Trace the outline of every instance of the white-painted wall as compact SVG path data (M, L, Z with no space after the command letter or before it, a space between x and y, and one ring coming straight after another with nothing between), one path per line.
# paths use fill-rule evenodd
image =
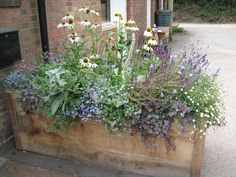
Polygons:
M147 27L151 27L151 0L147 0Z
M127 19L127 0L110 0L111 16L111 22L115 21L114 20L114 14L117 12L121 13L124 18L125 22Z

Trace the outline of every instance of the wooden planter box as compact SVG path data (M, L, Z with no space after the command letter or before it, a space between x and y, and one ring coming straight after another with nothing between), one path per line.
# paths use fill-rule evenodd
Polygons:
M48 128L51 124L51 120L41 114L28 114L20 117L19 108L13 94L9 92L6 93L11 115L11 119L14 132L15 135L16 147L21 150L29 151L52 156L75 160L83 160L87 162L99 164L114 167L123 170L136 173L153 176L178 177L199 177L204 146L204 138L200 138L198 133L190 136L191 128L187 129L185 133L179 135L175 125L173 126L170 135L175 138L175 143L177 147L175 152L172 148L165 147L164 139L154 139L153 142L159 146L155 147L147 148L141 139L140 135L138 134L131 136L127 133L120 135L111 135L101 124L94 122L79 123L75 126L63 131L53 131ZM192 136L192 140L188 139Z

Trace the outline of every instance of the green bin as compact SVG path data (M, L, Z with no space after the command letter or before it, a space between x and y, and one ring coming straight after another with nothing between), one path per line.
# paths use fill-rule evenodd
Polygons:
M160 10L156 11L156 20L155 22L157 26L162 27L166 27L170 26L172 11L168 10Z

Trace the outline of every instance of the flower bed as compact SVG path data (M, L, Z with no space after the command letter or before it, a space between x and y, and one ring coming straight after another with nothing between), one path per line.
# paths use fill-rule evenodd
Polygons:
M42 154L74 160L83 160L90 163L96 163L109 166L136 173L148 175L172 177L173 173L177 177L187 177L191 174L192 177L196 177L200 175L204 144L204 138L200 138L200 136L197 132L191 135L192 127L186 127L186 131L180 135L178 132L178 125L173 124L169 133L170 137L175 138L175 143L177 147L175 151L170 147L166 146L164 138L153 138L149 140L154 146L148 147L142 142L140 133L134 131L123 133L119 135L109 133L101 124L94 121L80 122L66 131L56 130L51 128L52 123L52 119L45 117L42 113L35 114L29 113L21 116L21 109L17 102L15 92L6 92L8 102L10 106L10 110L15 137L16 145L18 149L27 151L36 152ZM191 136L192 140L188 140Z
M13 101L9 101L15 128L16 140L21 142L20 148L28 150L62 156L66 151L59 151L53 148L59 145L74 152L76 146L83 151L91 145L99 148L99 142L94 144L89 139L97 135L98 141L104 142L102 136L117 144L127 141L135 148L137 143L138 149L132 154L131 149L115 147L108 143L102 157L106 158L106 154L110 148L109 153L114 152L122 154L120 158L125 165L125 158L125 154L130 154L131 162L138 153L146 160L142 168L148 169L150 164L160 166L176 167L194 172L192 176L199 174L201 161L203 144L207 129L211 127L218 127L224 125L223 108L220 85L216 79L219 70L213 71L209 69L209 63L205 56L197 47L172 57L169 49L165 46L160 45L156 29L147 28L144 32L144 40L142 46L137 48L135 33L139 30L135 23L134 18L125 23L121 14L115 13L117 30L107 35L103 35L99 25L92 22L93 17L99 15L97 11L83 8L79 10L83 19L78 25L83 32L80 36L75 32L77 25L73 16L68 14L57 27L64 29L66 38L57 49L44 55L44 62L33 66L23 64L19 70L12 73L3 79L5 89L15 89L20 95L18 100L21 106L20 112L13 109ZM80 124L84 124L84 129L94 129L88 136L83 129L82 135L87 141L78 141L72 136L77 132L82 132ZM46 116L51 118L47 125L57 133L45 133L45 128L40 124L49 120ZM42 134L49 144L45 150L36 147L45 147L43 141L37 141ZM34 137L37 145L30 143L29 138L34 131L36 135ZM61 141L53 141L52 134L56 136L62 136ZM114 134L123 134L120 139L107 133ZM16 115L26 113L26 120ZM68 138L70 135L73 142L69 143L63 138ZM152 151L159 159L151 158ZM137 139L141 134L143 145ZM135 137L128 137L130 130ZM178 130L177 133L171 134L173 129ZM43 112L40 117L37 112ZM178 137L184 137L179 142ZM78 146L85 143L85 147ZM96 157L97 161L104 161ZM105 134L105 127L108 131ZM78 155L84 156L80 152ZM101 148L96 150L100 152ZM35 117L39 117L38 121Z

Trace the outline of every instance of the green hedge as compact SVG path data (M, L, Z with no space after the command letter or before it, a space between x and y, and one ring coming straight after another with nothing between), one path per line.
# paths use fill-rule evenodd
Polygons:
M203 6L208 5L212 5L216 7L236 7L236 0L175 0L176 3L181 4L185 4L192 3Z

